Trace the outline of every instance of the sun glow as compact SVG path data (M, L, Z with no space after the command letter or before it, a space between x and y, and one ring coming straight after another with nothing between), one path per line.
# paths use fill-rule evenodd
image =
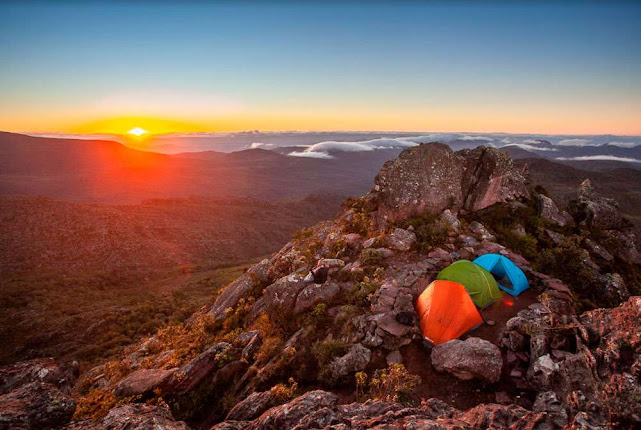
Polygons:
M149 133L148 132L148 131L142 128L138 127L134 127L127 132L128 134L133 135L139 137Z

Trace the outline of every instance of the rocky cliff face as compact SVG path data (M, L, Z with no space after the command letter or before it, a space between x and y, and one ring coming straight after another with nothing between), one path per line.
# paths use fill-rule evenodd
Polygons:
M385 163L377 177L375 190L380 199L380 214L392 221L398 221L427 211L438 214L447 209L454 210L478 211L499 202L514 200L528 195L523 176L513 168L512 160L508 155L493 148L479 147L475 149L455 152L448 146L440 143L429 143L405 150L398 158Z
M227 429L504 428L527 429L634 427L639 424L641 298L628 296L638 291L639 264L620 257L602 232L571 218L552 201L527 188L523 177L504 156L486 148L455 153L438 143L407 149L398 159L386 164L377 178L377 188L365 197L347 202L341 217L301 232L275 255L256 264L185 325L169 327L125 351L120 359L86 371L73 390L78 403L73 428L141 428L204 428ZM507 296L481 313L488 323L460 339L429 350L423 343L414 310L416 299L440 269L461 258L470 258L490 252L506 255L526 272L532 288L516 298ZM578 246L589 241L592 248Z

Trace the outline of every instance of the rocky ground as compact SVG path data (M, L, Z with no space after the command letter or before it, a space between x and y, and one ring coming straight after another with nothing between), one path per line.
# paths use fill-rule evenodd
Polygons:
M164 428L258 429L475 428L552 429L635 428L641 421L641 328L640 265L635 231L618 213L615 203L596 195L588 182L582 183L569 207L560 210L543 189L528 182L526 171L517 171L508 156L488 147L454 152L445 145L429 144L408 149L384 166L376 180L376 187L365 197L347 202L339 219L304 230L272 257L255 264L185 324L170 326L124 351L121 357L83 372L75 383L75 368L50 361L25 362L1 369L0 426L7 428L37 428L48 427L130 429ZM461 258L470 259L490 251L506 255L526 272L532 289L518 297L505 296L483 312L486 325L456 340L431 348L423 344L414 309L416 298L442 268Z

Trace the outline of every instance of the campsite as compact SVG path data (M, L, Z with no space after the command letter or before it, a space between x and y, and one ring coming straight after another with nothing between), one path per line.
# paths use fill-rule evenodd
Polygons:
M519 395L522 387L517 387L509 377L509 371L505 370L506 373L492 392L482 388L486 383L478 380L462 381L446 373L436 371L431 363L430 354L431 345L426 345L427 341L414 341L409 345L400 349L405 364L409 372L419 375L422 381L430 381L419 386L418 393L423 398L437 397L446 398L454 405L462 409L468 408L480 403L491 403L496 401L495 391ZM520 311L537 302L537 293L532 290L528 289L515 296L505 293L484 308L479 310L483 322L462 334L458 338L464 340L469 337L477 337L498 345L503 331L508 320L514 317Z

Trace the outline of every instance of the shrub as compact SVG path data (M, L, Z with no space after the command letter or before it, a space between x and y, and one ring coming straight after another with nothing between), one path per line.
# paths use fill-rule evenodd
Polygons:
M538 271L560 279L572 286L579 292L585 292L590 290L594 280L593 271L582 262L586 256L585 252L579 245L577 237L565 239L559 246L554 248L543 250L536 261L534 267Z
M331 340L321 341L314 343L312 350L314 356L320 366L324 366L328 364L336 357L343 356L348 351L348 344L340 340L332 339Z
M415 249L422 252L427 252L436 246L443 244L447 240L448 228L436 215L425 211L422 215L399 222L398 227L406 229L413 226L417 240L414 245Z
M305 325L307 326L316 327L320 326L324 321L325 323L327 316L327 305L324 303L319 303L314 307L312 311L305 315Z
M285 403L293 398L298 388L298 385L295 379L290 377L288 380L288 385L280 383L272 387L270 391L275 395L277 403Z
M364 281L355 285L351 288L348 300L349 304L361 307L369 307L372 302L374 293L378 290L379 285Z
M392 364L386 369L377 369L369 383L369 398L392 402L412 402L416 389L421 382L420 376L409 373L402 364Z
M527 259L530 260L536 259L539 253L537 247L538 242L536 238L528 234L521 236L517 235L510 231L502 231L498 234L499 238L499 242L516 253L521 255Z
M305 240L309 238L313 235L313 229L309 228L305 228L307 229L300 230L294 233L293 238L299 240Z
M80 397L77 401L77 406L73 418L75 420L91 419L96 420L101 418L107 414L110 409L116 406L117 402L113 392L107 387L103 387L92 390L85 397Z
M346 233L356 233L362 236L366 236L368 235L371 222L371 218L370 215L362 212L354 212L350 218L343 221L342 231Z
M277 351L281 349L284 343L283 339L280 337L268 337L263 339L263 341L256 355L256 362L265 363L275 355Z
M360 262L364 265L377 265L381 263L383 259L383 257L381 253L375 249L367 248L362 251L359 258Z
M550 197L550 193L549 192L544 186L540 185L536 185L534 188L534 191L539 194L543 195L547 197Z
M355 395L357 401L363 401L366 395L368 376L366 372L360 371L355 374L355 380L356 390Z

